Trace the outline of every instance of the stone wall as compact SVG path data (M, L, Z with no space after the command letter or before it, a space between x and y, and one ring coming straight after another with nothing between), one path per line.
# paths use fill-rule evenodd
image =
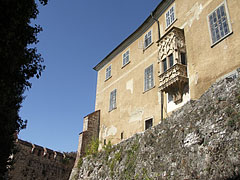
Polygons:
M77 172L78 166L78 162L81 157L85 155L85 152L87 147L93 139L98 139L99 135L99 131L100 115L100 111L96 111L84 117L83 126L83 133L82 131L79 135L79 141L77 155L75 162L74 167L71 173L71 178L75 176Z
M14 156L14 162L13 166L9 172L8 177L9 180L62 180L66 180L69 178L71 170L73 166L75 158L71 156L66 155L62 153L51 150L19 139L17 139L16 146L17 152Z
M227 180L240 179L240 82L239 73L240 69L238 69L238 74L224 79L212 85L210 89L199 98L201 99L194 101L190 101L180 109L176 111L169 117L165 119L159 124L147 130L143 133L139 133L128 139L112 147L105 147L105 151L99 152L97 155L84 158L79 165L78 174L71 179L82 180L124 180L131 179L142 180L159 180L163 179L174 180L190 180L194 179L209 180Z

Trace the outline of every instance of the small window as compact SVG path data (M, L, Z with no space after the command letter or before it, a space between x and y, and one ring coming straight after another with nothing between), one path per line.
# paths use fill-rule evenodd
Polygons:
M208 16L209 27L211 36L212 45L218 42L224 38L229 34L232 32L231 29L229 21L227 9L225 3L222 3L221 5L210 14Z
M86 117L85 119L84 117L83 130L83 131L87 131L88 129L88 117Z
M175 20L175 6L173 6L167 11L165 17L166 15L166 28L168 28Z
M168 93L168 103L172 101L173 101L173 96L172 95Z
M104 139L104 145L106 145L106 139Z
M111 111L116 108L116 89L114 90L110 93L110 102L109 111Z
M111 76L111 64L108 68L107 66L106 73L106 80L110 78Z
M144 39L144 48L147 48L152 42L152 30L151 30L145 34Z
M172 67L174 63L173 56L173 54L170 54L168 58L169 58L169 67Z
M146 130L152 127L153 125L153 119L148 119L150 120L146 120L145 123L145 130Z
M186 65L187 65L186 57L186 53L181 53L181 64Z
M166 58L162 61L163 65L163 72L166 72L167 70L167 63Z
M129 50L127 51L123 54L123 66L124 66L129 63Z
M144 91L146 91L152 88L153 88L154 84L153 73L153 65L149 66L149 67L145 69L145 76L144 80L145 78L144 87Z
M121 140L123 140L123 132L121 132Z
M42 153L41 150L38 150L38 154L36 155L41 156Z

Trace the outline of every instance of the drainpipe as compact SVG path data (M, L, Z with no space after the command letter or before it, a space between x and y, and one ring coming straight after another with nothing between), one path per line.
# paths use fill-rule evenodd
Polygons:
M158 26L158 40L160 40L160 25L158 19L157 19L153 16L153 12L151 12L151 16L153 20L157 22Z
M162 90L161 93L161 120L163 120L163 116L164 104L164 96Z
M161 120L163 120L163 116L164 102L164 96L162 90L161 93ZM158 28L158 39L159 41L161 36L160 33L160 27L159 20L157 19L153 16L153 12L151 12L151 16L153 20L157 22Z

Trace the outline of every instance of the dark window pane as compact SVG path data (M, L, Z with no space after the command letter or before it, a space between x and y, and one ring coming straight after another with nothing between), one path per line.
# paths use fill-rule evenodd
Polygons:
M181 64L186 65L187 65L186 58L186 53L181 53Z
M168 103L172 101L173 101L173 96L170 94L168 94Z
M217 22L216 13L217 12L213 12L213 20L215 24Z
M169 63L170 67L172 67L174 63L173 59L173 55L172 53L169 57Z
M224 16L225 16L225 9L223 4L220 8L221 10L221 15Z
M209 18L210 23L211 27L213 24L213 16L211 14Z
M148 119L150 120L146 120L145 123L145 130L146 130L152 127L153 125L153 119Z
M163 62L163 71L165 72L167 69L167 63L165 58L162 62Z
M217 15L218 19L221 19L220 9L217 9Z
M229 30L227 22L226 21L223 23L225 35L226 34L230 33L229 32Z

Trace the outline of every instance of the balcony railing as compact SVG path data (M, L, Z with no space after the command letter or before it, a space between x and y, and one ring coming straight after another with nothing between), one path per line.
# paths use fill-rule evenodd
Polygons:
M179 63L177 63L171 67L166 71L163 73L159 75L159 82L160 80L159 88L160 90L173 95L173 99L175 103L180 103L182 100L183 90L185 86L188 82L187 71L187 66Z

